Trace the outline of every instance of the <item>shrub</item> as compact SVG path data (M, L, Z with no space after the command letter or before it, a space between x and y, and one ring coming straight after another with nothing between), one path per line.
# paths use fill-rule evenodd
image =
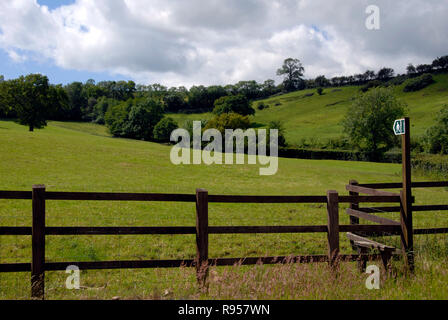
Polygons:
M238 94L240 95L229 96L225 96L220 98L216 100L214 104L215 108L213 109L213 113L220 115L224 113L232 113L230 112L237 113L243 115L251 115L255 114L255 110L251 107L248 99L244 95Z
M373 88L378 87L382 85L382 82L378 80L372 80L374 81L370 81L360 88L360 89L362 92L366 92L371 88Z
M412 92L420 90L426 87L434 82L433 78L431 74L424 74L420 76L415 78L409 79L405 81L405 85L403 89L404 92Z
M170 140L171 132L178 128L177 124L173 119L169 117L164 118L158 122L154 128L153 135L155 140L161 142L169 142Z
M433 127L429 128L426 134L426 137L428 145L428 152L433 153L448 154L448 105L445 105L441 110L438 115L436 119L436 123Z
M318 89L317 87L317 93L320 95L324 94L323 93L323 88L319 87Z
M244 116L236 113L224 113L219 115L208 121L204 129L214 128L223 133L225 132L225 129L242 129L244 130L250 127L251 124L248 116Z
M283 123L280 121L274 121L276 120L272 121L268 124L268 129L277 129L278 131L278 146L281 147L286 147L287 145L286 140L284 135L285 133L285 131ZM270 141L270 138L268 133L268 140L266 141Z
M266 108L268 108L268 106L266 106L263 102L259 102L261 103L258 103L257 108L258 110L262 110Z

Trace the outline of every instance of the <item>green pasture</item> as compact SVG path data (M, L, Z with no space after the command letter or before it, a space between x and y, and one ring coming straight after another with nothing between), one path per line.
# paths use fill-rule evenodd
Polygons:
M170 146L141 141L112 138L103 126L93 124L52 122L44 129L33 132L11 121L0 121L0 190L31 190L32 184L45 184L49 191L131 192L194 193L196 188L205 188L212 194L262 195L324 195L330 188L346 195L345 186L351 178L362 182L400 182L401 167L397 164L358 162L304 160L280 158L278 173L272 176L259 176L259 165L173 165L170 161ZM84 289L71 291L64 288L66 274L62 272L46 272L47 299L110 298L114 296L125 298L192 298L211 297L206 295L197 295L193 270L172 269L168 270L118 270L82 271L81 285ZM46 261L78 261L168 259L192 259L195 255L195 235L158 236L47 236ZM47 226L195 226L195 203L60 201L47 201ZM304 234L258 235L210 235L210 258L300 254L327 254L326 234ZM312 204L209 204L210 225L301 225L326 224L326 209L324 205ZM31 200L0 200L0 226L31 226ZM29 236L0 236L0 263L30 262L31 245ZM0 299L28 299L30 292L29 273L1 273L0 278ZM307 117L300 112L293 118L293 109L300 110L306 106L293 101L295 94L269 99L270 104L276 99L283 101L282 105L259 113L254 120L264 122L270 112L286 119L291 115L287 128L293 127L295 123L305 126ZM448 204L448 189L415 189L417 204ZM415 213L414 227L435 227L448 226L448 215L442 212ZM338 131L337 120L346 104L327 107L328 113L321 112L323 121L329 124L321 127L323 137ZM416 240L418 249L430 243L439 253L448 248L445 236L422 236ZM347 100L357 88L344 88L344 90L309 99ZM361 298L381 298L384 292L373 293L365 289L361 280L359 284ZM399 297L419 297L421 284L410 284L411 291L402 293ZM349 242L341 233L341 248L343 253L351 253ZM432 282L439 295L447 297L446 287ZM317 126L319 117L315 117L303 133L312 135L311 126ZM416 126L422 126L431 119L430 115L414 121ZM341 224L350 222L341 204ZM250 267L237 267L235 272L250 272ZM387 217L398 219L398 214L381 214ZM399 243L397 238L386 240L395 245ZM415 104L411 112L417 112L421 107ZM421 176L415 176L414 180L427 180ZM218 273L230 268L218 268ZM288 298L280 293L277 298ZM313 108L309 106L309 117Z

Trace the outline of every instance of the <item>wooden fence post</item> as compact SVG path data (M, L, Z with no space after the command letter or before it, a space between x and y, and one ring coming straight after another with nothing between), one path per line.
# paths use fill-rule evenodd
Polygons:
M403 252L405 261L407 266L412 273L414 270L414 264L413 241L413 229L412 216L412 212L406 210L406 198L404 194L405 193L402 189L400 192L401 202L400 219L402 232L401 233L401 239Z
M45 262L45 185L33 185L32 194L32 252L31 275L31 298L44 299L44 284Z
M354 216L351 216L350 214L350 223L351 225L355 225L359 224L359 218ZM350 203L349 206L350 209L357 210L359 209L359 203ZM357 192L349 191L349 195L352 196L359 196L359 193ZM350 180L349 183L349 185L358 185L358 182L355 180ZM358 248L354 245L354 241L352 240L350 240L351 245L353 250L358 250Z
M196 263L197 279L200 285L203 286L205 285L208 273L208 191L201 189L196 189L196 236L197 252Z
M339 226L338 195L337 191L329 190L327 193L327 202L328 224L328 239L329 251L328 253L330 266L335 267L337 264L337 260L339 252Z
M413 238L412 208L412 196L411 173L411 165L410 134L410 121L409 117L405 117L405 133L402 137L402 177L403 181L402 190L400 194L401 198L401 215L402 239L402 244L406 262L408 267L411 272L414 270Z

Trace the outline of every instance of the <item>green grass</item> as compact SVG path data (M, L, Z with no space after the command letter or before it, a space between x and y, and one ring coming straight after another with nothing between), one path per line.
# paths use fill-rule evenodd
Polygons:
M279 159L279 170L275 176L259 176L259 165L172 165L169 158L170 147L153 143L110 137L103 126L89 124L50 122L47 128L33 132L10 121L0 121L0 190L31 190L32 184L45 184L50 191L137 192L194 193L196 188L205 188L212 194L295 195L324 195L330 188L346 194L345 185L351 178L364 182L385 182L400 181L400 165L381 163ZM81 285L85 288L79 291L67 291L64 286L66 274L62 272L47 272L47 299L110 298L117 295L127 298L158 297L159 292L162 298L203 297L220 298L212 294L196 296L193 270L167 270L122 270L82 271ZM47 236L46 261L92 261L122 259L192 259L195 255L195 235L165 235L155 236ZM195 226L195 205L188 203L101 202L86 201L47 201L47 226ZM270 234L266 235L210 235L210 257L231 257L298 254L326 254L327 246L325 234ZM211 204L209 209L210 225L297 225L326 224L326 206L314 204ZM0 200L0 226L31 226L31 202L26 200ZM1 236L0 241L0 263L30 262L30 236ZM29 298L29 273L1 273L0 278L0 299L14 299ZM448 189L416 189L415 194L418 204L442 204L448 202ZM414 223L416 227L436 227L448 225L447 213L436 212L415 215ZM341 249L343 253L351 253L349 242L341 235ZM229 268L242 275L251 268ZM348 223L348 218L341 207L341 223ZM434 290L446 296L446 290L436 286ZM364 289L365 298L378 297ZM406 291L400 297L419 297ZM399 214L383 214L397 220ZM414 180L426 180L420 176Z
M286 130L286 138L288 143L293 146L300 144L304 138L309 141L324 141L334 138L340 137L343 133L340 123L351 103L353 97L360 93L359 86L349 86L338 88L326 88L323 95L318 95L314 88L277 96L259 101L270 106L262 111L256 109L256 113L251 120L259 125L266 126L271 120L279 120L283 122ZM404 84L394 87L394 91L397 97L408 104L412 127L412 133L414 137L423 135L428 127L433 125L437 113L444 104L448 104L448 74L434 75L435 83L419 91L406 93L402 91ZM212 113L203 114L175 114L169 115L177 120L181 126L185 120L211 119ZM315 93L310 97L305 97L310 93ZM254 102L254 108L260 102Z

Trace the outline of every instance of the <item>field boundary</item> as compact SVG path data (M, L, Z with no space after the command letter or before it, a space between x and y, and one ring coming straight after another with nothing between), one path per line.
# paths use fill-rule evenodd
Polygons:
M218 266L287 263L303 263L326 262L336 268L339 262L358 261L361 270L367 260L382 259L386 270L391 258L402 253L410 254L406 244L414 234L425 234L448 233L448 228L438 228L416 229L405 235L407 221L403 218L405 214L403 208L403 194L379 190L383 189L402 188L402 183L359 184L353 179L346 187L350 195L339 195L337 191L329 190L325 196L281 196L235 195L209 195L207 190L197 189L195 194L128 193L72 192L48 192L44 185L34 185L31 191L0 191L0 199L13 199L32 200L32 227L18 227L0 226L0 235L32 235L32 263L14 263L0 264L0 272L31 272L31 297L44 299L44 279L46 271L64 270L70 265L77 265L81 270L94 269L151 268L192 267L196 268L197 278L200 285L205 285L208 273L209 266ZM159 260L72 262L45 262L45 235L135 235L138 234L196 234L196 259ZM196 202L196 226L156 227L47 227L45 223L45 201L149 201L172 202ZM220 258L209 259L209 234L250 234L253 233L327 233L328 253L318 255L301 255L262 257ZM327 225L281 226L209 226L208 211L209 203L327 203ZM402 250L395 250L364 237L379 235L401 235L403 246ZM358 250L357 254L339 254L340 232L346 232L352 244L353 249ZM339 203L349 203L347 213L350 217L350 225L339 225ZM386 212L400 212L402 217L400 222L370 214L380 210ZM412 182L412 188L447 187L447 182ZM412 207L412 211L448 210L448 205L421 205ZM358 205L366 203L391 203L397 205L388 207L362 207ZM361 218L379 224L358 224ZM379 249L379 254L369 252L366 248Z

